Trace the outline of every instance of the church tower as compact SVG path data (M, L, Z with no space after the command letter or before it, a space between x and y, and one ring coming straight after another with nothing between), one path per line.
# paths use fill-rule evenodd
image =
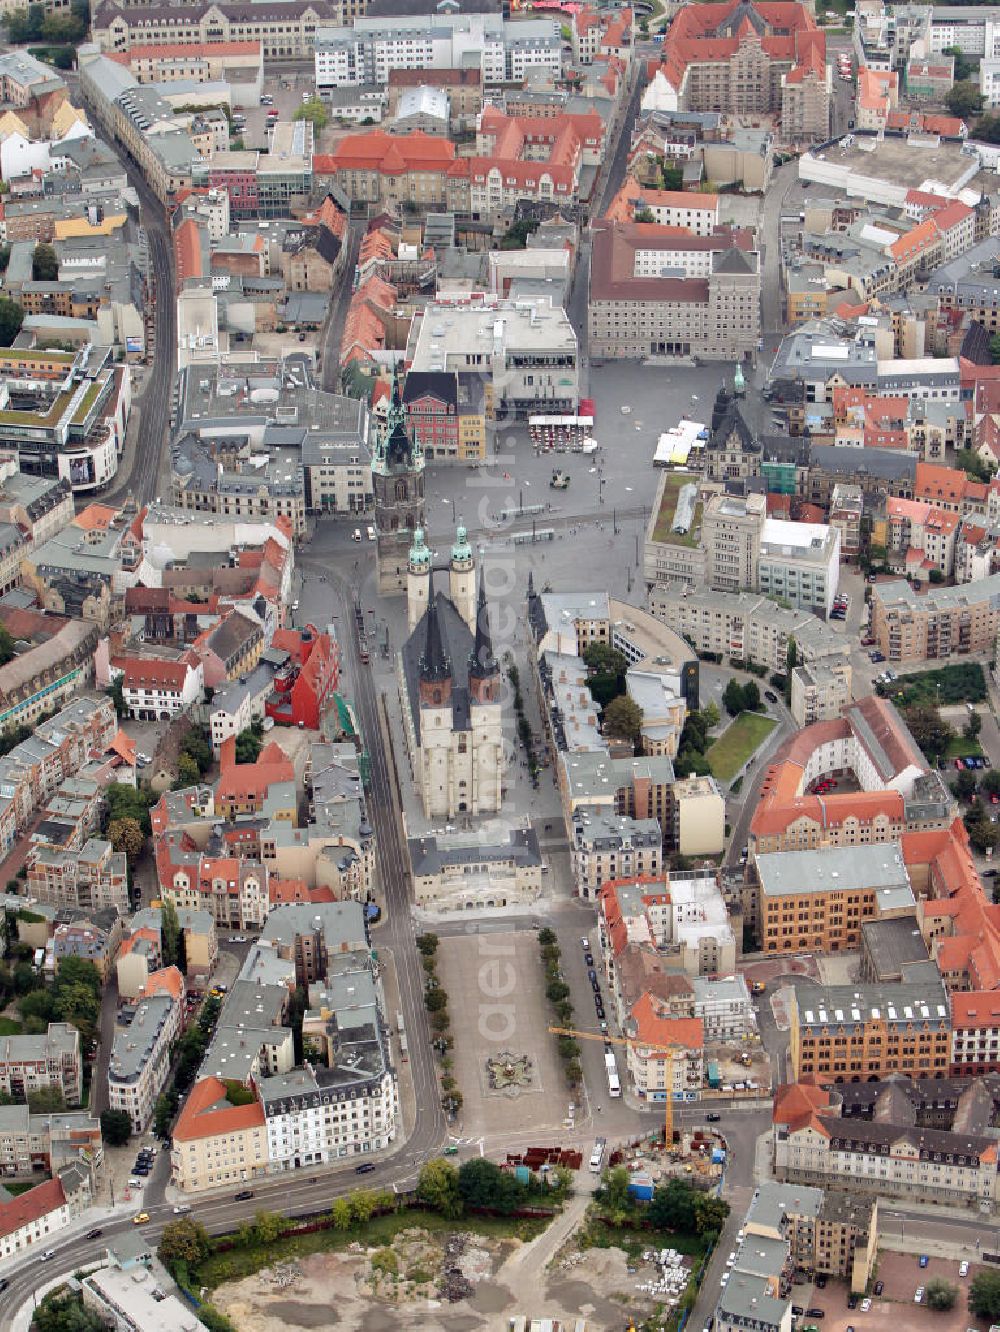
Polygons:
M499 677L499 668L493 653L484 576L480 573L477 609L475 623L475 642L469 661L468 674L470 698L477 703L495 703Z
M451 664L444 649L439 622L436 598L432 597L429 602L426 617L426 634L425 645L419 661L419 695L422 708L450 708L451 698L452 676Z
M461 617L472 633L476 632L476 574L472 548L467 539L467 529L463 526L458 526L455 543L452 548L449 569L449 597Z
M375 502L375 518L379 595L393 595L408 592L408 553L417 528L424 528L424 456L419 443L411 438L406 427L398 369L394 375L391 399L384 423L372 422L372 473Z
M418 527L414 533L413 543L409 552L407 572L407 614L408 632L412 633L428 606L431 581L431 553L426 545L422 528Z

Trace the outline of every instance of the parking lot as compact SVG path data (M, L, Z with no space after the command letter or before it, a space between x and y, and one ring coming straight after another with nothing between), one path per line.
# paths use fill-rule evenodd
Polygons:
M553 1038L546 1030L552 1021L544 991L544 975L535 933L493 932L441 938L438 956L440 981L448 994L452 1021L454 1074L464 1099L459 1130L466 1136L515 1134L529 1130L541 1133L561 1126L571 1100ZM505 1088L491 1088L487 1060L503 1052L530 1060L530 1085Z
M875 1278L883 1283L882 1296L872 1298L871 1309L861 1312L860 1304L853 1310L847 1307L848 1291L844 1282L829 1280L824 1290L810 1284L794 1286L791 1297L793 1305L804 1309L815 1308L824 1311L822 1320L805 1314L795 1320L796 1332L810 1326L816 1326L825 1332L878 1332L904 1328L911 1332L934 1329L938 1332L963 1332L967 1329L986 1328L986 1323L973 1317L967 1310L968 1288L976 1269L972 1267L965 1278L958 1277L958 1261L929 1256L928 1267L920 1269L918 1256L880 1250ZM932 1277L942 1277L958 1289L958 1297L954 1308L947 1312L938 1312L913 1302L917 1287L925 1287Z

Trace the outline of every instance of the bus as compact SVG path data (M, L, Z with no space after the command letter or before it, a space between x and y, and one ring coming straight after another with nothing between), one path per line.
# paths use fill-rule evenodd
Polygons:
M598 1138L596 1141L590 1157L589 1170L594 1173L600 1173L602 1166L606 1145L606 1138Z
M621 1096L621 1086L614 1055L612 1051L606 1051L605 1056L605 1060L609 1089L609 1093L612 1098L616 1098Z

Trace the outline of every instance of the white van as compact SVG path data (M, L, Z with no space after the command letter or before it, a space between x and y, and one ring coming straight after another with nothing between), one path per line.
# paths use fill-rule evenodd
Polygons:
M367 536L368 540L374 542L376 539L376 531L374 525L368 525L366 531L367 529Z

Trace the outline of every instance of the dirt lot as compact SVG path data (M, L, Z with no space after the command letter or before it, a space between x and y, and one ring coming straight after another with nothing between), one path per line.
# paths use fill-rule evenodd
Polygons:
M546 1030L552 1018L543 992L544 978L535 935L503 932L442 938L438 955L440 980L450 996L452 1014L462 1014L462 1021L455 1023L454 1073L464 1097L461 1132L467 1136L523 1132L527 1128L540 1133L561 1126L571 1100L557 1055L554 1037ZM490 1087L486 1064L489 1057L505 1051L531 1058L531 1085L499 1091Z
M969 1284L976 1270L971 1266L967 1278L958 1278L958 1261L931 1257L928 1267L921 1270L917 1256L880 1250L876 1276L884 1285L882 1297L873 1298L872 1308L866 1313L846 1308L847 1290L843 1283L831 1281L824 1290L796 1286L792 1296L793 1302L803 1307L817 1307L825 1311L821 1332L845 1332L849 1327L858 1332L931 1332L963 1332L967 1329L985 1329L987 1325L983 1320L976 1320L968 1311L966 1303ZM935 1276L944 1278L956 1287L959 1293L955 1308L946 1313L932 1311L925 1305L917 1305L912 1301L916 1289ZM800 1326L815 1321L807 1317L798 1320Z
M590 1249L584 1254L566 1250L548 1272L544 1270L561 1238L557 1223L531 1245L474 1235L446 1244L445 1237L420 1231L401 1232L390 1247L365 1252L357 1243L349 1251L317 1255L274 1266L246 1279L219 1287L213 1301L243 1332L290 1332L336 1328L338 1332L393 1332L403 1326L429 1332L500 1332L515 1313L569 1321L585 1317L593 1330L626 1326L628 1313L641 1317L653 1309L649 1297L636 1293L636 1287L653 1276L653 1267L643 1262L630 1274L625 1254L620 1249ZM447 1268L455 1291L467 1286L466 1297L453 1301L441 1298L443 1269Z

